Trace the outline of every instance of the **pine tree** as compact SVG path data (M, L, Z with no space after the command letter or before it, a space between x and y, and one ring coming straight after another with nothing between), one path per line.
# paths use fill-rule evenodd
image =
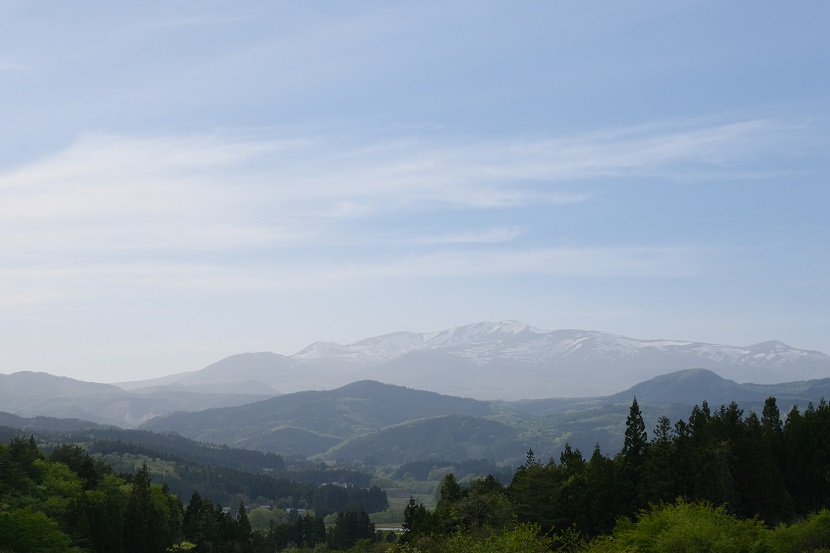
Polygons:
M614 527L616 518L623 510L621 503L623 499L619 489L619 472L617 463L602 454L599 444L596 445L586 467L587 490L589 522L580 530L588 535L593 536L609 532Z
M642 463L648 444L648 438L643 418L637 401L635 397L630 408L629 414L626 420L626 427L623 447L621 453L624 459L629 463L634 463L638 464Z
M645 489L645 497L648 503L669 502L674 500L679 494L678 484L676 476L675 449L672 437L672 428L670 420L665 416L661 416L655 428L653 438L650 444L644 473Z
M621 466L620 474L622 478L619 483L621 496L621 503L624 508L623 514L628 515L647 505L643 484L648 443L648 439L644 421L639 406L635 397L630 408L629 414L626 420L626 427L623 447L619 457Z
M578 473L582 471L585 467L586 463L579 449L572 449L569 443L566 443L564 448L560 455L560 465L566 478Z
M783 471L783 464L784 460L783 455L784 450L783 443L783 430L784 426L775 397L768 397L764 404L761 420L761 426L763 430L764 438L774 455L780 471Z
M244 502L240 501L239 507L236 518L236 534L237 532L236 540L243 552L250 551L252 534L252 528L247 513Z
M147 553L162 552L166 549L159 541L159 535L155 511L151 499L150 487L151 481L145 462L133 479L126 510L126 518L124 528L124 542L127 553Z

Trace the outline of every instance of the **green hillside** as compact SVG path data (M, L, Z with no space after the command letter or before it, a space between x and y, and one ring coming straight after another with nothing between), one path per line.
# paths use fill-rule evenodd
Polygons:
M693 406L705 401L714 408L737 400L749 411L761 412L765 398L776 395L783 410L796 404L802 407L827 395L830 379L774 385L739 384L702 369L690 369L662 375L612 396L508 402L484 402L363 380L332 391L311 391L284 395L247 405L188 413L173 413L149 421L142 428L155 431L174 431L195 440L279 453L289 457L317 457L321 459L383 465L437 458L456 460L485 457L503 464L516 465L530 448L543 458L556 457L567 443L587 453L597 445L611 455L623 446L625 412L634 396L641 404L647 429L651 432L661 415L674 420L688 416Z
M490 403L362 380L332 391L311 391L289 394L238 407L215 409L192 413L173 413L149 421L142 428L155 431L174 431L196 440L252 447L268 451L280 451L276 447L284 447L294 452L309 455L320 453L323 446L331 447L334 443L326 443L327 439L343 440L377 431L388 426L411 420L442 415L460 414L470 416L485 417L498 415L501 411ZM293 435L297 440L289 444L286 440L292 436L290 429L296 429Z
M500 461L523 456L526 448L519 438L517 429L502 423L485 419L461 415L445 416L408 421L400 424L389 426L377 432L349 439L327 451L322 458L348 462L361 462L370 465L398 465L424 459L495 459Z

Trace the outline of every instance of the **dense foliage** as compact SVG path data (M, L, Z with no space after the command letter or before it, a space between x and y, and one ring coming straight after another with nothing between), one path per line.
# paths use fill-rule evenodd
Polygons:
M273 493L283 483L271 475L154 457L151 448L116 442L98 442L109 453L92 455L78 444L60 444L46 455L34 439L16 436L0 447L0 553L23 552L159 553L169 551L273 553L279 551L345 551L370 553L539 553L554 551L594 553L624 552L829 553L830 544L830 407L824 401L801 410L793 408L783 420L774 398L767 399L760 415L743 413L734 402L712 412L706 402L673 424L662 416L649 439L636 399L629 409L621 452L609 458L597 446L587 460L579 450L566 446L556 461L541 462L530 452L507 486L491 475L464 483L451 472L442 478L433 510L411 499L404 511L404 532L400 535L378 532L366 513L368 504L387 505L383 490L343 484L314 485L295 482L278 492L297 494L283 499L286 507L306 506L308 510L263 506L250 509L250 499L224 508L200 492L192 493L185 507L165 481L195 481L187 471L203 471L204 483L246 487L246 478L270 480ZM129 458L141 464L119 474L104 460L115 454L122 464ZM403 475L427 472L428 462L406 465ZM172 470L159 480L149 466L154 463ZM322 515L333 512L328 529ZM266 458L252 456L253 463ZM272 473L286 470L275 466Z
M349 509L376 512L385 510L388 506L386 495L380 488L370 485L370 476L362 471L306 461L296 461L288 468L280 455L192 441L174 433L154 433L146 431L99 427L72 431L38 430L37 436L42 448L47 452L57 443L82 443L89 454L111 466L115 473L134 475L145 464L153 480L166 484L171 493L186 499L195 489L216 504L231 505L243 500L247 503L266 503L285 508L311 508L321 516ZM0 426L0 436L6 436L6 442L21 431ZM342 485L335 490L324 485L335 482Z
M405 534L401 539L410 551L444 551L441 546L449 536L465 536L479 544L463 551L487 551L493 536L514 532L517 523L534 525L540 536L548 536L554 549L577 550L602 551L814 551L830 547L830 457L830 407L824 401L803 411L793 408L783 422L774 398L767 399L760 417L751 412L746 418L735 402L712 412L706 403L694 408L689 418L672 424L666 417L660 419L650 441L636 399L629 410L623 448L613 459L602 454L598 447L588 459L568 445L557 461L539 462L531 451L506 488L493 478L481 479L464 488L449 474L443 479L436 508L431 511L411 499L405 514ZM791 549L798 538L810 547Z
M385 492L376 486L362 487L337 480L338 476L344 476L343 471L329 470L319 467L306 470L281 473L255 473L228 468L205 466L157 456L151 450L139 454L113 452L100 457L120 472L131 473L146 465L151 475L165 483L172 492L180 497L186 497L194 490L199 490L202 496L218 504L235 504L241 500L247 503L265 503L281 508L312 509L321 516L352 509L373 512L383 511L389 506ZM323 482L319 484L296 481L294 477ZM363 474L360 480L368 481L368 476Z
M387 507L385 492L375 487L368 489L332 485L315 487L294 482L302 490L311 489L309 503L320 506L316 516L309 510L302 518L295 509L281 519L285 524L271 525L266 532L255 532L241 501L233 512L194 493L186 508L167 485L154 484L146 463L133 475L116 475L110 466L75 444L62 444L45 456L34 439L16 436L6 445L0 444L0 553L88 551L95 553L149 553L184 550L255 553L322 544L345 550L361 540L377 541L375 531L364 509L367 504L376 504L379 509ZM344 511L337 514L334 525L327 531L322 516L336 504L344 504Z
M687 421L681 419L673 425L664 417L659 420L652 437L648 440L636 400L632 404L626 427L625 442L621 452L613 458L604 457L597 448L586 461L578 450L565 449L557 463L550 461L544 465L532 458L517 471L508 491L520 519L538 523L545 530L575 527L585 535L591 536L610 531L619 516L633 514L653 504L672 501L678 497L725 506L727 512L743 518L759 517L769 524L778 524L830 506L830 481L826 478L830 465L830 409L823 400L816 408L811 403L803 413L794 407L783 423L774 398L768 398L760 418L754 412L745 417L735 402L712 413L706 403L694 408Z
M68 552L73 545L80 550L95 552L163 552L179 537L182 511L180 501L164 487L152 484L145 468L129 480L113 475L110 467L91 458L77 445L58 446L49 458L41 452L33 438L14 437L7 446L0 444L0 550L27 552Z

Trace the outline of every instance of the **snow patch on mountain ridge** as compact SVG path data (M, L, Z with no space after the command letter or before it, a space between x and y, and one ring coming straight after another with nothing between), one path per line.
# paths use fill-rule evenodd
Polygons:
M295 360L315 363L327 361L356 368L367 368L381 364L414 352L442 352L482 366L496 362L504 363L515 362L525 364L564 364L613 363L625 360L632 361L644 357L681 356L704 364L708 362L717 365L733 364L750 367L763 365L768 367L785 368L806 360L819 361L829 359L824 354L794 349L778 341L765 342L745 347L662 339L641 340L599 331L565 330L548 331L514 320L495 322L481 322L430 333L398 332L366 339L345 345L329 342L318 342L290 357Z

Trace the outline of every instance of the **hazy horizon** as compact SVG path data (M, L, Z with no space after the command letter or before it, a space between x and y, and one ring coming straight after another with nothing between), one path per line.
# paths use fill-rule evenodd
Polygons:
M97 382L125 382L196 370L237 352L266 351L290 355L317 341L347 343L396 331L431 332L480 321L517 320L545 329L595 330L641 339L668 339L745 346L776 339L796 348L830 353L828 132L830 36L824 30L830 6L818 3L798 5L728 5L712 2L559 3L427 2L407 6L352 1L337 4L152 2L126 6L94 1L81 5L54 2L5 5L0 60L0 335L0 373L32 370Z

